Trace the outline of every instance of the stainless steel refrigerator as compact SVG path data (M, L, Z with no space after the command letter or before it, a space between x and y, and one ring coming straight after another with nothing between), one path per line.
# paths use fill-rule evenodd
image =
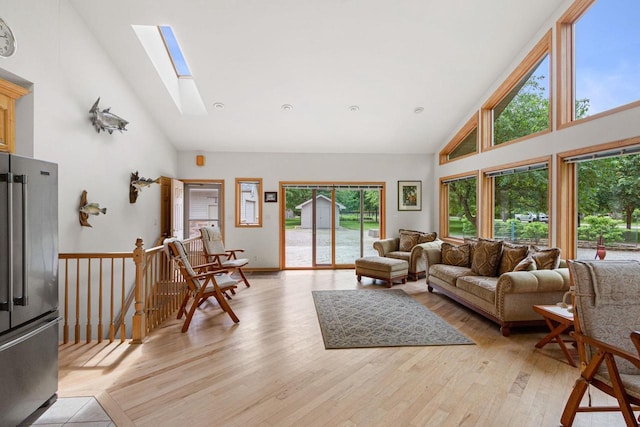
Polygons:
M58 220L58 173L56 164L0 152L0 426L15 426L44 404L52 403L56 397L58 378Z

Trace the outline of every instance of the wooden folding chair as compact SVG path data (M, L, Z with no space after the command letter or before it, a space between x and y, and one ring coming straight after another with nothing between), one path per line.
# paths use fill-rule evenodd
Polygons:
M204 227L200 228L204 254L208 262L216 263L218 267L238 272L247 287L251 286L242 270L242 268L248 264L249 260L245 258L237 258L236 252L244 252L244 249L225 249L221 233L219 227L211 226L213 227Z
M577 412L621 411L627 426L638 426L638 421L633 412L639 410L640 400L640 331L640 261L568 261L571 279L575 288L573 297L574 307L575 336L580 357L581 371L567 402L561 418L561 425L566 427L572 425ZM593 386L607 394L616 398L618 402L618 406L592 406L590 392L586 406L581 405L582 400L589 387Z
M192 266L189 260L187 251L182 241L178 240L170 240L166 242L167 249L171 257L176 261L181 273L191 292L186 294L179 309L177 317L179 319L186 313L185 321L182 328L182 332L186 332L188 329L193 316L197 307L201 306L208 298L212 297L216 299L219 305L231 318L236 324L240 321L226 300L228 297L225 292L234 290L237 286L237 281L230 277L227 270L219 269L212 269L216 265L212 263L203 265ZM192 295L193 301L187 313L187 304Z

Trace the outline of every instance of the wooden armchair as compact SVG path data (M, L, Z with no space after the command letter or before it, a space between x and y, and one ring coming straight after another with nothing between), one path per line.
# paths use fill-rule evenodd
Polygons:
M218 267L238 272L247 287L251 286L242 270L242 268L248 264L249 260L245 258L237 258L236 252L244 252L244 249L225 249L220 230L218 227L213 226L211 227L204 227L200 228L204 254L208 262L215 263Z
M215 298L220 306L231 318L236 323L240 322L238 318L231 308L226 300L228 298L227 291L233 291L237 286L237 281L231 278L227 270L217 269L210 269L217 266L212 263L196 266L192 266L188 258L188 254L182 241L178 240L170 240L165 243L168 252L172 258L176 261L181 273L191 292L187 293L184 298L179 309L177 317L179 320L186 313L185 321L182 328L182 332L186 332L188 329L196 309L211 297ZM187 312L187 304L192 295L193 301Z
M621 411L627 426L638 426L638 421L633 412L640 404L640 271L640 261L568 261L571 279L575 287L574 296L574 308L575 336L580 357L581 373L566 404L561 419L561 426L571 426L577 412L614 411ZM590 394L587 406L580 406L585 393L590 385L617 399L619 406L591 406Z

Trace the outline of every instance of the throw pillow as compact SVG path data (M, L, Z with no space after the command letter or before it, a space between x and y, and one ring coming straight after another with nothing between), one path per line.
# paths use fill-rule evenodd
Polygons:
M526 258L529 250L528 246L524 245L517 245L511 244L507 242L503 242L502 251L502 255L498 271L498 275L508 272L513 271L516 266L525 258Z
M529 271L536 270L536 264L532 256L528 255L522 260L514 267L513 271Z
M466 244L467 242L470 246L470 260L472 260L473 259L475 246L477 242L477 238L464 238L464 243Z
M467 244L463 244L458 246L451 244L447 242L443 242L441 247L442 261L443 264L465 267L469 267L470 263L470 246Z
M472 271L477 274L483 276L496 276L498 270L502 248L502 242L488 239L479 238L475 246L471 267Z
M537 269L554 269L558 268L560 260L560 248L551 248L543 249L533 246L532 249L532 256L535 262Z
M405 231L401 231L400 234L399 251L410 252L414 246L418 243L419 234L414 232Z
M437 236L437 232L431 232L427 233L420 233L418 241L418 244L431 242L436 240Z

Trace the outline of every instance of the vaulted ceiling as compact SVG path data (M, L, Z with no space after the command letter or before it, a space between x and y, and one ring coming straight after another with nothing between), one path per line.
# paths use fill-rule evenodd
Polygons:
M495 86L516 59L563 2L552 0L521 1L503 0L111 0L70 0L73 5L165 134L179 150L256 152L353 153L435 153L470 115L489 89ZM133 30L134 25L171 25L183 50L204 106L203 114L181 114ZM103 98L108 105L115 105L115 100Z

